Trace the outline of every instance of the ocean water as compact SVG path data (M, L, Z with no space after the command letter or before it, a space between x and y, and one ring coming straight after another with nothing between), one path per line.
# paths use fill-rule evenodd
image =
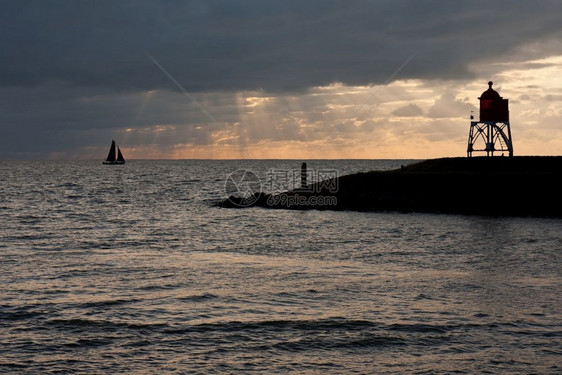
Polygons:
M224 197L224 184L231 172L245 168L264 178L272 168L279 171L300 168L300 161L129 161L125 166L103 166L100 161L2 161L0 167L0 373L44 373L143 374L166 373L213 374L220 373L321 374L562 374L562 220L556 219L413 214L218 208L213 204ZM334 169L340 174L397 167L408 161L309 161L310 170Z

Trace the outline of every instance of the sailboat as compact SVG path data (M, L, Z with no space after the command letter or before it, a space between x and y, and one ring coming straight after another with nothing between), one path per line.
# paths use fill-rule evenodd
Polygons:
M103 164L125 164L125 161L119 147L116 147L115 141L113 140L107 157L105 161L103 161Z

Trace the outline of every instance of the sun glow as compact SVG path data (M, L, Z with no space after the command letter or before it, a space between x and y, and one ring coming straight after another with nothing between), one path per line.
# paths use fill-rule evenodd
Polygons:
M131 124L123 128L121 143L130 158L211 158L228 159L251 158L424 158L465 155L470 112L477 113L479 96L486 88L486 82L493 79L500 94L509 99L515 151L516 155L529 154L562 154L562 55L544 59L513 63L498 63L471 67L477 75L488 74L485 79L462 81L397 80L386 86L347 86L341 83L311 88L304 92L271 94L261 90L230 93L212 93L197 95L198 99L211 116L202 114L200 109L178 93L149 91L140 96L139 115L148 125L137 128ZM153 122L146 118L154 108L148 104L168 103L166 109L179 115L169 123ZM137 146L127 148L127 141Z

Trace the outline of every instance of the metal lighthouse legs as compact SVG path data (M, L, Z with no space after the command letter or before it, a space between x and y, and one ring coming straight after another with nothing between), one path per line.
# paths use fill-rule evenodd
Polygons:
M474 152L485 152L487 156L494 156L494 152L501 152L503 156L506 151L511 158L513 155L513 146L511 134L511 130L509 121L502 122L490 121L471 121L469 135L468 139L467 156L471 157Z

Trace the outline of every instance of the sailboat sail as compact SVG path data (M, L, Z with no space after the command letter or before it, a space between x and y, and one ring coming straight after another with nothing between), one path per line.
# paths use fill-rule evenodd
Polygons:
M112 142L106 161L110 162L116 160L116 147L115 142L113 139Z
M112 143L107 157L103 164L124 164L125 162L124 158L120 150L116 145L114 140L112 140Z

